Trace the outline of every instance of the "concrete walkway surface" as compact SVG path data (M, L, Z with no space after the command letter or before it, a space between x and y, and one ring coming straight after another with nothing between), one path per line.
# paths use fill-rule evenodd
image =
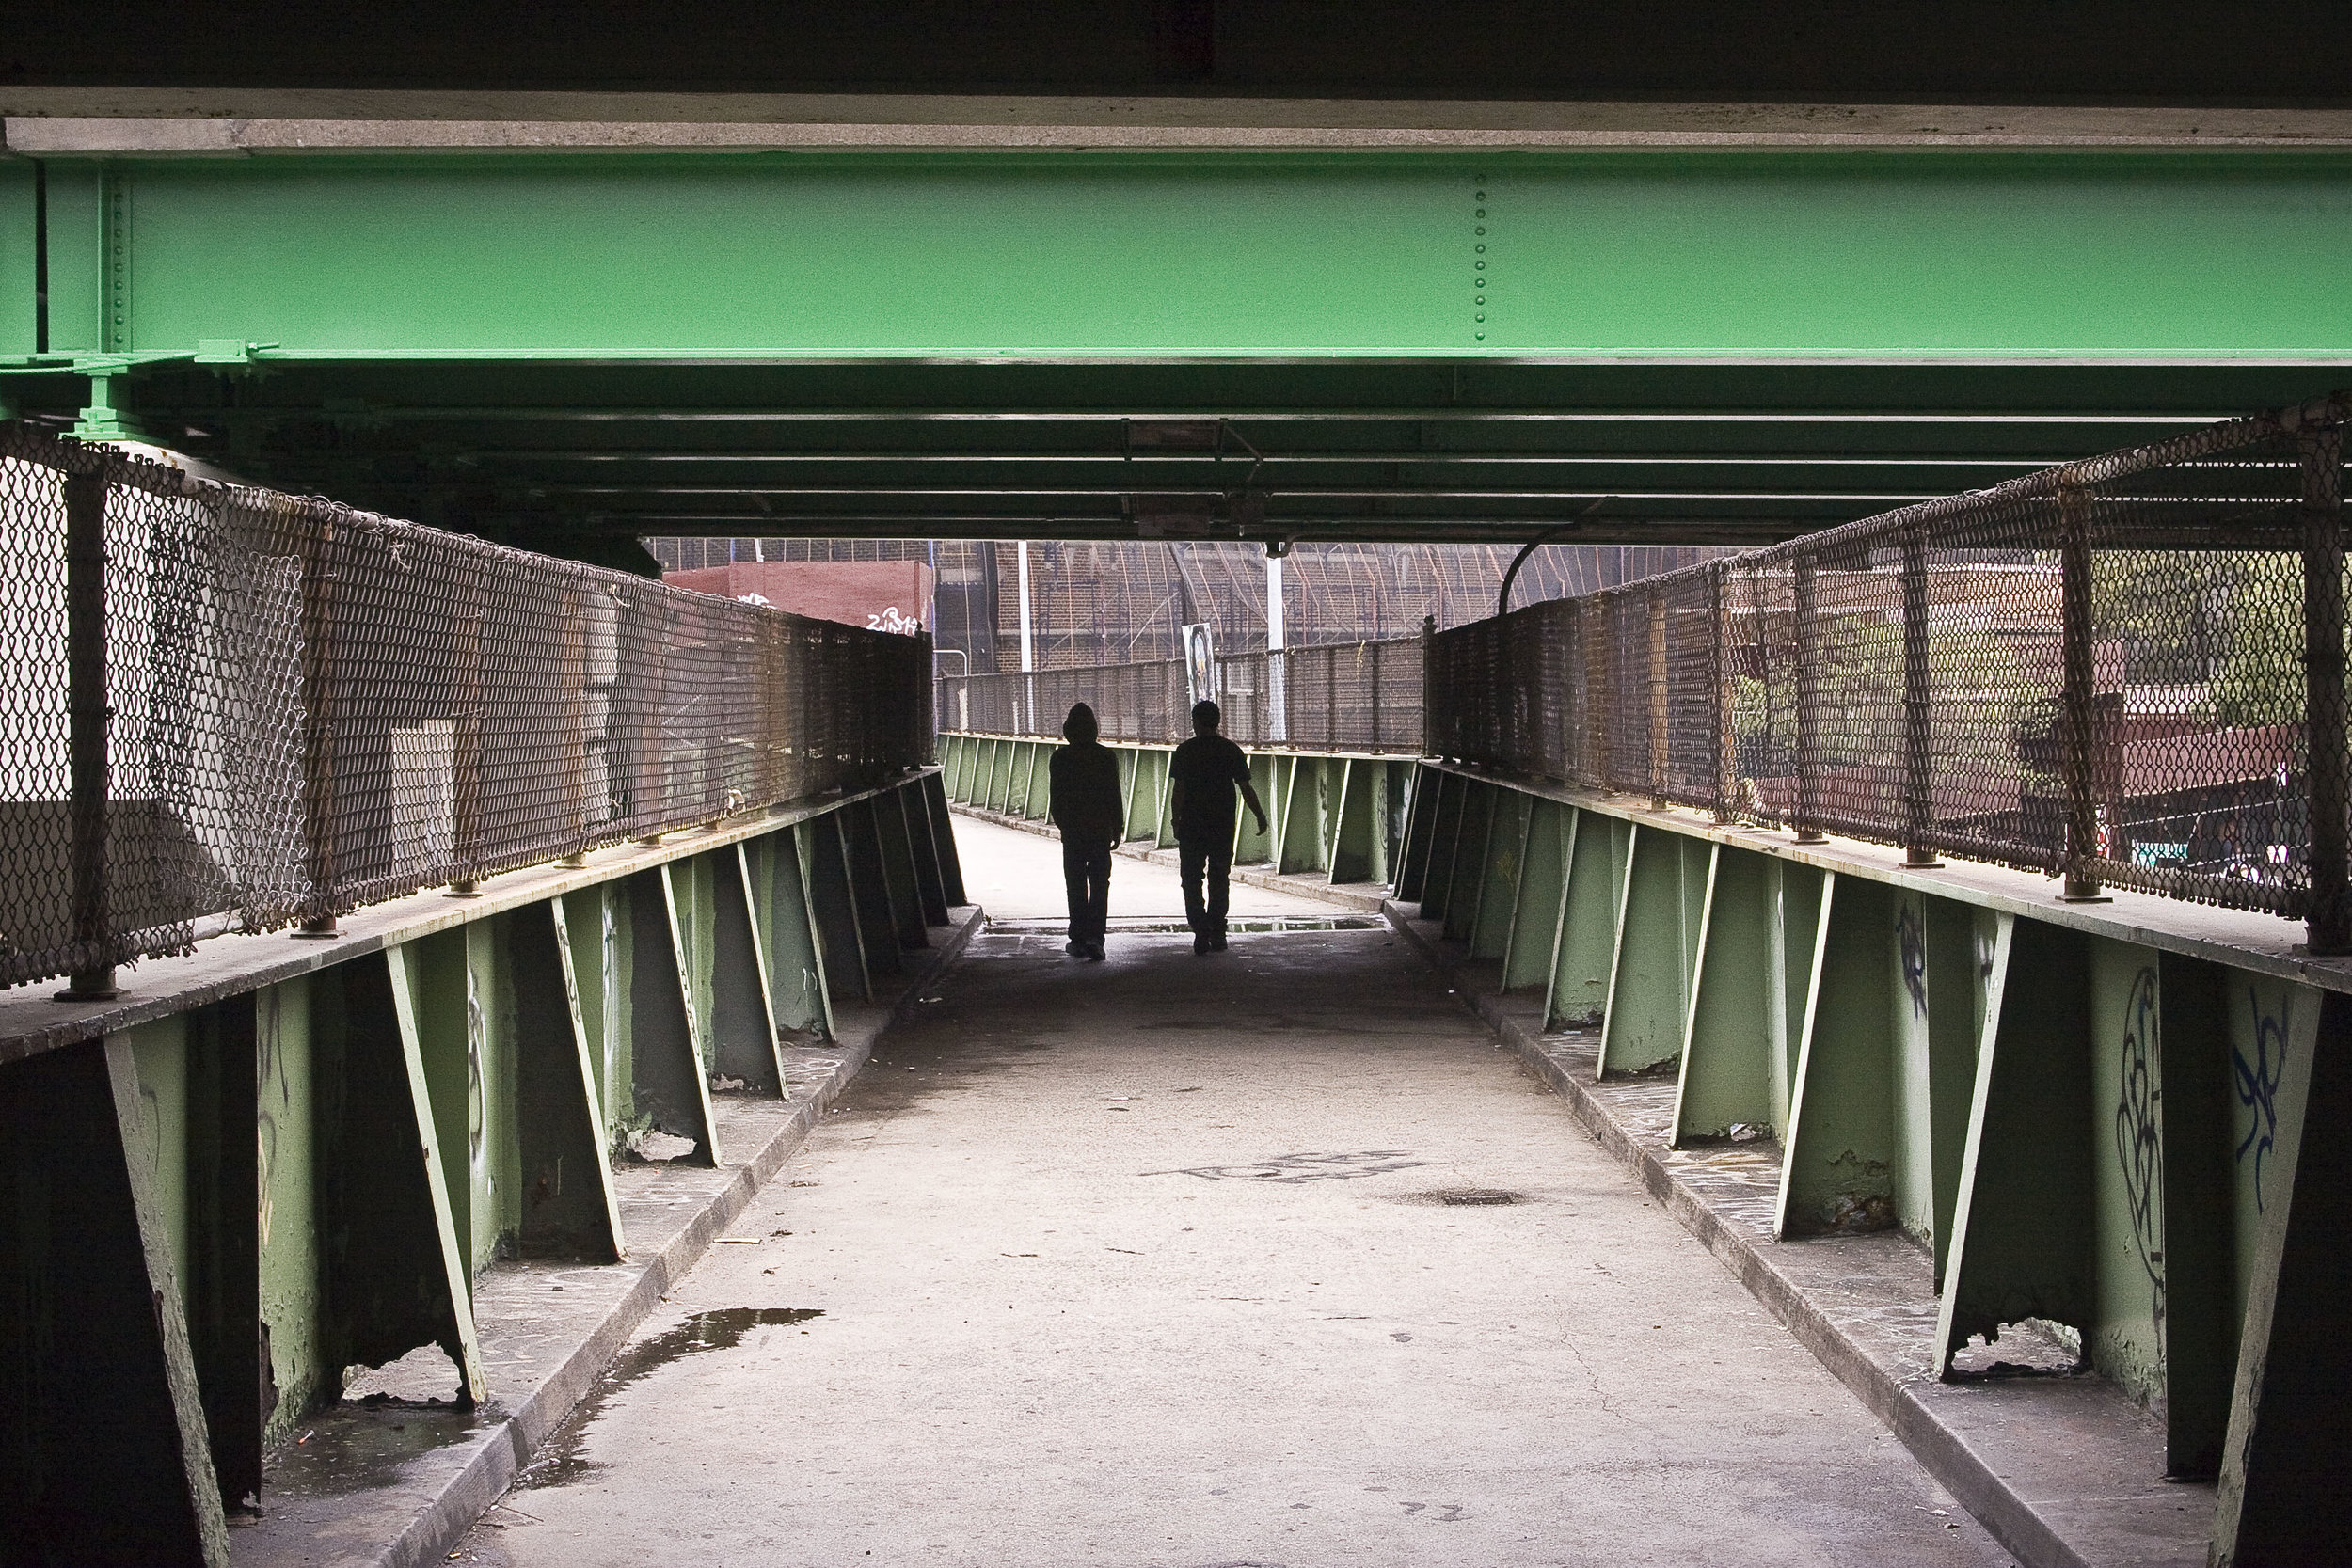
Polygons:
M982 935L849 1089L835 1111L653 1315L582 1409L460 1546L456 1560L524 1566L656 1563L1044 1565L1999 1564L2009 1560L1865 1409L1523 1071L1392 931L1245 933L1225 956L1195 958L1182 934L1114 939L1107 965L1074 963L1049 935ZM972 837L965 865L982 901L991 851Z

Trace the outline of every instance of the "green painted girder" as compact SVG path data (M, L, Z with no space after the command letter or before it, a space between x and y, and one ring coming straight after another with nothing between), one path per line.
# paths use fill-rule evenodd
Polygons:
M2352 356L2352 321L2335 279L2352 227L2352 164L2340 154L1890 154L1815 151L1484 156L919 155L492 155L50 160L45 166L48 353L247 358L797 358L818 356L1511 356L1663 358L2328 359ZM22 211L29 182L11 176L0 349L38 353Z

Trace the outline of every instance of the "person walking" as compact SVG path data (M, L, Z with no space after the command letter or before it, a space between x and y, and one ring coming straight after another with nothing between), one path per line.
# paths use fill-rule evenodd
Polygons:
M1050 816L1061 834L1069 916L1067 953L1092 961L1104 959L1111 852L1122 835L1124 811L1117 761L1111 751L1099 743L1097 715L1082 701L1072 707L1061 729L1068 744L1056 750L1049 762Z
M1171 814L1178 841L1180 872L1188 924L1195 934L1195 955L1225 950L1230 872L1236 824L1235 787L1255 817L1261 833L1267 832L1267 816L1252 784L1247 755L1240 747L1218 734L1222 712L1215 702L1202 700L1190 710L1196 734L1177 747L1170 763Z

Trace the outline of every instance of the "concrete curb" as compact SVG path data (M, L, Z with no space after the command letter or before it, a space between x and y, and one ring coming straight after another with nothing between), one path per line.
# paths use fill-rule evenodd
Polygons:
M1312 874L1303 873L1283 877L1263 868L1236 865L1228 874L1232 882L1340 905L1375 914L1382 913L1390 894L1384 884L1336 884L1314 880ZM1058 841L1058 832L1048 823L958 803L950 803L951 813ZM1175 869L1179 860L1174 850L1123 843L1113 851L1120 857Z
M1927 1398L1851 1332L1847 1316L1834 1315L1768 1253L1735 1227L1615 1117L1592 1089L1543 1046L1538 1030L1507 1011L1501 999L1470 983L1460 956L1441 945L1405 910L1391 901L1382 910L1391 927L1455 988L1463 1002L1555 1092L1602 1148L1633 1171L1658 1202L1697 1238L1785 1327L1883 1421L1906 1449L2026 1568L2089 1568L2108 1557L2088 1558L2019 1490L2014 1455L1991 1455L1967 1433L1957 1429ZM1925 1388L1943 1392L1948 1386L1930 1383Z
M773 1123L748 1157L725 1168L725 1180L642 1261L638 1276L582 1336L560 1354L529 1391L508 1402L496 1399L453 1455L443 1449L441 1464L455 1461L404 1510L401 1497L358 1492L340 1498L306 1498L342 1515L407 1512L405 1522L386 1521L387 1531L368 1554L321 1553L319 1538L306 1530L271 1530L268 1523L231 1533L232 1560L242 1568L281 1563L368 1564L370 1568L419 1568L439 1561L507 1489L538 1446L564 1421L644 1321L793 1154L869 1058L879 1037L911 1010L987 922L984 911L974 906L914 968L897 999L836 1021L841 1036L824 1052L835 1064L779 1117L780 1105L764 1102ZM483 1333L485 1361L501 1351L495 1327ZM310 1522L319 1512L313 1505L298 1511Z

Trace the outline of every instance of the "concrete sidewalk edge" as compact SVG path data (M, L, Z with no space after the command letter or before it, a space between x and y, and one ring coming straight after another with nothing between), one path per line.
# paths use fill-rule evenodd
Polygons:
M1551 1056L1521 1021L1506 1016L1493 995L1465 984L1457 956L1435 945L1404 910L1391 900L1381 910L1391 927L1456 988L1464 1003L1554 1091L1604 1149L1636 1173L1645 1189L1718 1259L1783 1326L1878 1417L1913 1455L2026 1568L2092 1568L1964 1438L1947 1426L1853 1340L1749 1239L1738 1233L1623 1127L1584 1085Z
M1260 889L1324 901L1375 914L1382 913L1390 895L1384 883L1337 884L1313 880L1311 874L1279 875L1261 866L1236 865L1228 873L1230 881ZM950 803L951 813L1059 842L1059 832L1045 821L1023 818L961 803ZM1120 844L1113 851L1120 857L1175 869L1179 862L1175 850L1144 846L1136 842Z
M731 1180L653 1257L640 1279L551 1374L509 1407L509 1414L473 1441L474 1452L405 1529L385 1544L375 1561L382 1568L420 1568L440 1560L508 1488L538 1445L563 1422L671 1287L697 1262L717 1236L746 1209L755 1192L778 1172L867 1061L879 1037L905 1016L986 924L985 911L974 906L936 946L925 950L898 995L881 1017L863 1020L833 1043L841 1065L793 1115L735 1170Z

